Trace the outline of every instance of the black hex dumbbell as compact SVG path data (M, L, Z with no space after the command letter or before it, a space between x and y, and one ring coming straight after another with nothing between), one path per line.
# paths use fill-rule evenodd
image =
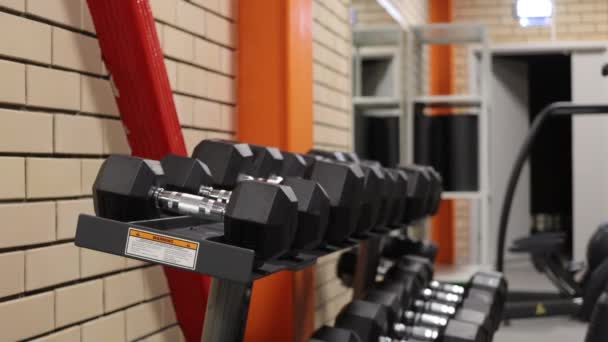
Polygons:
M329 244L339 244L343 242L356 232L358 223L361 213L361 209L362 197L364 189L364 174L362 169L356 164L333 161L322 158L310 158L312 165L308 178L317 182L324 188L330 199L330 214L328 227L325 239Z
M353 331L360 337L362 341L394 341L394 337L400 341L432 341L455 342L484 342L488 341L482 330L473 324L468 323L455 320L451 320L441 329L437 329L423 326L399 324L391 327L390 315L388 309L385 305L361 300L355 300L344 307L336 318L335 325L336 327Z
M362 236L377 225L382 213L383 197L384 192L390 190L385 185L385 179L386 175L383 169L378 165L371 163L366 163L360 162L356 154L344 152L333 152L318 150L311 150L308 154L328 160L332 160L341 163L356 165L363 171L364 178L363 191L361 198L360 214L354 234Z
M477 292L473 291L474 296L465 298L458 294L441 291L428 288L425 283L418 274L413 274L408 267L401 265L397 265L388 271L385 277L385 283L393 283L402 286L402 296L411 300L417 299L425 302L443 304L454 307L454 315L457 308L467 308L482 313L484 318L480 325L494 327L494 323L492 319L494 312L494 299L482 293L480 298ZM438 307L431 305L431 309Z
M394 201L391 212L389 214L388 220L387 224L392 227L398 227L403 223L407 210L408 199L407 198L409 183L409 179L407 175L403 170L387 168L387 172L394 181L395 186Z
M483 312L490 310L489 314L492 318L495 329L497 329L501 319L506 299L507 289L507 284L506 279L503 274L489 271L479 271L472 276L466 286L462 286L439 282L432 280L433 274L433 264L428 260L422 257L407 255L401 258L394 267L390 270L391 274L387 274L387 278L395 278L402 280L409 278L416 283L418 287L423 286L427 287L424 292L427 297L441 301L469 307Z
M404 222L410 223L426 216L429 212L428 207L429 199L432 195L431 183L432 181L429 172L426 168L416 165L399 166L399 168L407 174L409 182L408 191L408 209L404 218Z
M224 237L228 243L254 250L257 260L264 260L277 257L287 252L292 243L296 226L297 210L297 198L290 187L254 181L241 182L234 190L230 202L226 204L199 196L165 189L167 185L165 176L160 162L125 156L110 156L102 165L94 184L93 191L95 210L98 216L123 221L130 221L157 218L164 213L192 216L207 220L224 221Z
M476 306L472 307L467 301L456 307L454 300L444 300L448 297L459 297L457 296L444 294L440 295L429 293L428 289L421 290L412 285L411 277L402 281L386 280L378 285L379 290L393 293L399 298L402 307L410 307L412 311L448 317L478 325L491 335L495 330L492 319L487 310L481 310Z
M431 166L426 166L427 169L431 178L431 194L429 197L429 202L427 214L431 216L435 215L438 211L441 200L441 194L443 191L443 180L440 174Z
M359 223L358 232L364 232L368 231L375 226L384 226L395 227L401 225L405 214L407 199L408 177L406 173L399 169L383 168L379 162L368 160L360 160L356 154L351 152L312 150L311 153L319 156L344 162L356 163L363 169L366 177L366 189L363 198L363 208L361 216L370 219L366 219ZM365 208L371 208L367 212Z
M474 286L466 290L464 294L452 293L427 287L422 289L418 278L416 276L403 271L403 268L394 268L392 274L387 277L388 279L382 284L382 288L401 293L402 298L407 302L415 301L415 306L433 313L453 315L459 313L465 309L479 313L475 318L480 320L474 322L486 328L491 333L497 330L502 316L502 306L504 302L497 294ZM477 275L472 277L471 284L484 278L484 277ZM447 305L448 307L442 306L437 304ZM442 287L448 286L445 283Z
M280 184L291 188L296 196L298 204L297 226L291 248L292 252L312 249L320 244L326 232L329 212L329 199L323 188L315 182L293 177L288 177L281 180ZM168 155L160 161L167 177L167 183L179 191L205 196L209 192L210 184L212 184L212 174L206 164L197 159L172 155ZM228 203L233 196L232 191L227 190L222 193L222 203Z
M588 329L585 338L585 342L598 342L605 341L608 334L608 326L606 323L608 320L608 289L606 289L599 297L595 303Z
M362 342L358 335L354 332L350 330L326 326L324 326L315 331L309 342Z
M459 310L453 315L440 315L417 310L418 308L414 306L406 307L402 307L402 301L398 294L390 291L372 290L367 295L365 300L370 302L384 305L387 309L388 314L389 324L397 330L402 330L406 327L427 327L432 328L438 331L443 331L447 327L449 323L455 321L464 322L473 326L479 330L476 334L484 336L483 340L488 340L492 335L492 331L489 326L484 326L482 314L478 312L468 309L463 309Z

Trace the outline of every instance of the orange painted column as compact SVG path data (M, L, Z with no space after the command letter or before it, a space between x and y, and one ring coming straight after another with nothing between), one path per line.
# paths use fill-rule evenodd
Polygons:
M432 220L432 229L431 238L439 247L439 252L437 258L437 262L441 264L453 264L455 257L455 247L454 204L452 200L443 200L437 214ZM430 91L432 95L446 95L452 93L453 89L453 51L450 45L440 46L434 45L430 49ZM452 22L452 0L429 0L429 23ZM450 113L442 112L435 112L436 115L444 115Z
M290 151L305 152L312 148L313 138L312 49L312 0L267 0L261 1L239 0L238 41L238 140L246 142L274 146ZM306 341L314 329L314 317L315 301L314 292L315 276L313 268L298 272L281 272L255 282L253 289L246 333L246 341Z

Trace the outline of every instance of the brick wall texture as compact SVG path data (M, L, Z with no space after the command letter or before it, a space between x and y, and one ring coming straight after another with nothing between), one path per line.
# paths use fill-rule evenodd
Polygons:
M162 268L132 260L77 248L72 244L78 213L93 213L91 186L104 157L111 153L130 153L117 110L85 0L0 0L0 73L4 76L0 85L0 169L3 173L0 189L0 341L30 340L40 342L114 341L178 341L182 339L176 320ZM235 110L235 79L234 56L237 47L234 27L237 20L235 0L150 0L152 5L179 116L188 148L207 137L233 138L234 134Z
M373 25L394 24L395 20L391 17L383 7L379 5L378 0L353 0L352 6L355 13L356 23L363 25ZM405 22L406 26L422 24L427 23L428 11L428 0L388 0L401 14Z
M352 71L351 62L352 31L350 24L350 0L313 0L313 75L314 83L313 87L314 109L314 143L316 147L321 148L339 150L350 150L352 146L352 114L351 75Z

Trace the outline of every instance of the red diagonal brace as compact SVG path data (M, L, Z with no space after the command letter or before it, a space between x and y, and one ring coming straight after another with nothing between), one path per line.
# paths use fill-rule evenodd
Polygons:
M169 153L187 155L184 141L176 111L159 41L148 0L87 0L101 47L102 55L114 85L115 96L133 155L153 159L160 159ZM188 341L200 341L209 285L209 278L177 269L165 267L177 318Z

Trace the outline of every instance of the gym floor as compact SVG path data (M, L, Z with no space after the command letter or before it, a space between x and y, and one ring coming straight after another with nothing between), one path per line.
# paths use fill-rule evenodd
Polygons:
M538 342L572 341L573 342L584 341L587 324L574 320L568 317L554 317L548 318L517 320L512 321L509 326L502 325L493 342L533 341ZM511 261L506 266L506 273L509 280L509 286L513 289L524 289L544 291L555 288L546 277L534 270L532 265L526 259L519 261Z

